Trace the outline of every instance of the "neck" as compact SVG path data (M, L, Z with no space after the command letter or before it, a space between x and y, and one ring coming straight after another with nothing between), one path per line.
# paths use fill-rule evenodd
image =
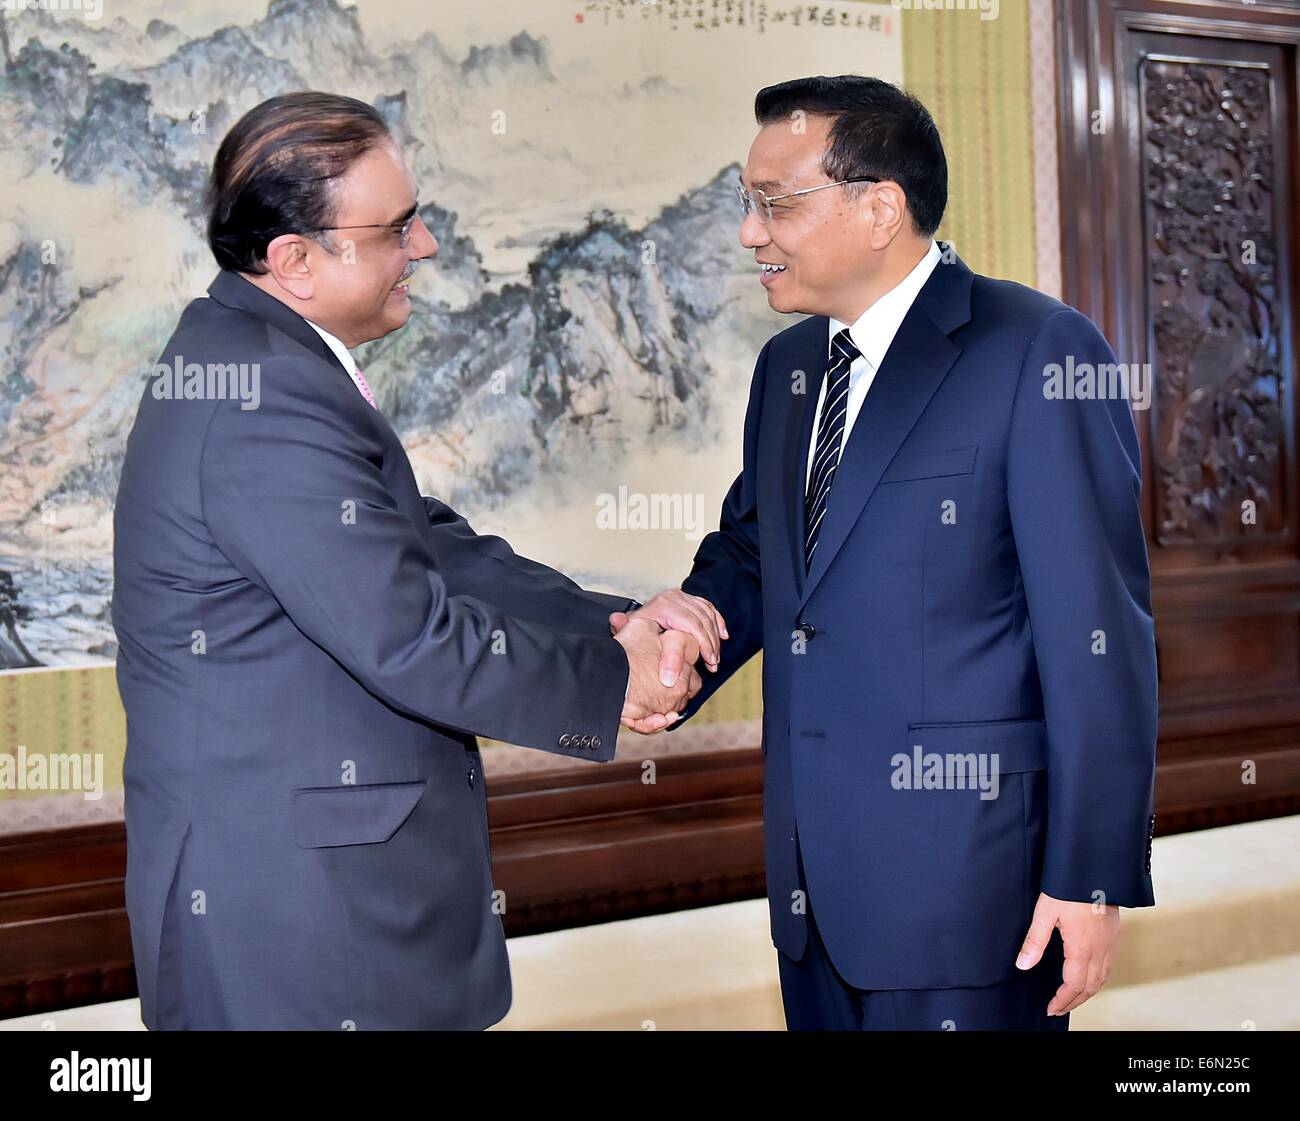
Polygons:
M929 249L932 239L899 236L880 255L880 266L851 291L841 303L840 309L831 313L832 317L843 323L851 325L883 296L899 285L923 259Z
M286 306L303 318L315 324L337 338L350 350L363 341L349 338L345 331L337 329L328 322L319 317L308 301L299 299L280 285L270 273L259 275L240 273L241 276L269 296Z

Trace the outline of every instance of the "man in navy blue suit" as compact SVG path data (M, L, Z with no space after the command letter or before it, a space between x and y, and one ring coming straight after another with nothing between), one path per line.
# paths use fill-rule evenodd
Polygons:
M1140 512L1141 458L1128 400L1095 392L1116 370L1114 353L1090 320L1056 300L1021 285L979 276L932 238L946 205L946 161L936 125L919 101L881 80L849 76L798 80L763 89L755 99L759 129L741 176L742 244L753 251L772 308L810 316L770 339L758 356L745 422L742 471L724 500L719 529L703 539L684 590L715 603L731 635L688 716L739 666L763 650L766 864L772 928L790 1028L1064 1030L1069 1013L1103 985L1119 932L1118 908L1154 905L1150 867L1157 698L1148 562ZM1062 369L1099 379L1061 389Z

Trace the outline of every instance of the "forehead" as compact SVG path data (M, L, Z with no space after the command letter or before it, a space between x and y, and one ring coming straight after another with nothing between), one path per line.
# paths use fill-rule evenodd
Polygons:
M827 143L831 119L823 116L808 116L797 120L784 120L762 126L751 146L741 179L749 186L764 189L787 188L795 184L805 184L821 174L821 162Z

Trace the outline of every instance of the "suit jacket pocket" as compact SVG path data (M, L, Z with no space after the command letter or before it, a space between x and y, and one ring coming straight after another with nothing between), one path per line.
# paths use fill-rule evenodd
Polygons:
M908 451L904 449L897 454L880 480L885 483L967 474L973 472L979 446L970 446L953 449Z
M420 780L411 782L298 789L293 792L293 810L295 837L299 847L314 848L381 843L390 839L411 814L423 795L426 783Z
M997 773L1012 773L1047 769L1047 731L1045 721L1038 719L1006 720L934 723L916 723L908 725L909 748L920 745L926 753L995 756Z

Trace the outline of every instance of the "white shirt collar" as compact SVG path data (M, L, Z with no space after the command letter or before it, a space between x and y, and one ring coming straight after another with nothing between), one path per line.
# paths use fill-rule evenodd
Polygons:
M323 340L343 365L348 374L355 382L358 366L347 347L339 339L310 320L305 320Z
M936 242L931 238L929 249L908 275L892 289L877 299L849 328L850 336L854 344L873 369L878 369L897 331L915 299L940 260L942 255ZM828 345L837 333L845 328L846 324L834 318L829 318Z

